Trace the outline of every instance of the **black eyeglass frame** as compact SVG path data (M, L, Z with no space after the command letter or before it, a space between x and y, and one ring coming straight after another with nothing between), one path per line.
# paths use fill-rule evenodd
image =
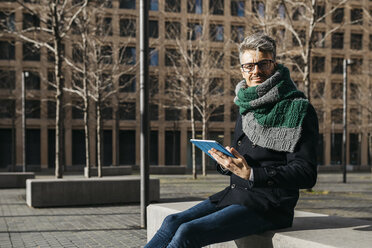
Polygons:
M264 70L261 67L263 63L268 62L274 63L276 61L269 59L265 59L260 61L259 61L255 63L249 63L241 64L241 67L244 72L248 72L248 73L253 71L256 65L262 70ZM250 70L249 70L243 67L246 65L249 65L247 64L253 65L252 69Z

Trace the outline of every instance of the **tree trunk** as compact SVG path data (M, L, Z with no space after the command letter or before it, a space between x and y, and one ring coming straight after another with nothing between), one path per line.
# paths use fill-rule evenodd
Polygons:
M102 177L102 146L103 148L102 141L102 125L101 106L101 102L100 97L98 97L97 102L97 108L96 112L97 116L96 115L97 121L97 130L96 128L97 136L97 169L98 177Z
M195 106L194 99L194 81L192 78L191 87L191 98L190 107L191 123L192 135L192 139L195 139L195 125L194 108L194 104ZM197 179L196 162L195 145L192 144L192 171L193 179Z

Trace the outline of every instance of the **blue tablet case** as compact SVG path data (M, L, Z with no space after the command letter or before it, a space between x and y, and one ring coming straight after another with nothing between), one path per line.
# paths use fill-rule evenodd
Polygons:
M219 151L231 157L235 158L236 157L232 154L219 143L217 141L213 140L206 140L194 139L190 139L190 143L191 142L208 155L214 160L216 160L207 152L212 148L214 148Z

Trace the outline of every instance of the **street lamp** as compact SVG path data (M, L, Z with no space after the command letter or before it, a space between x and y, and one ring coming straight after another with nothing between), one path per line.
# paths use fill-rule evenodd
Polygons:
M349 59L344 59L343 62L343 140L342 138L343 144L342 152L343 156L343 183L346 183L346 176L347 170L346 166L347 142L347 88L348 90L347 83L347 66L352 65L353 61Z

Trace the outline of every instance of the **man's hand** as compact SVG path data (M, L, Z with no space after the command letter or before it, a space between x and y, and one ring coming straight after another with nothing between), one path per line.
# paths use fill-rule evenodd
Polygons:
M212 149L208 151L213 157L217 162L219 164L233 173L238 176L244 179L249 180L251 171L251 168L247 163L245 159L242 155L240 155L238 151L233 148L231 148L227 146L226 149L232 153L236 158L235 158L228 156L221 152L213 148Z

